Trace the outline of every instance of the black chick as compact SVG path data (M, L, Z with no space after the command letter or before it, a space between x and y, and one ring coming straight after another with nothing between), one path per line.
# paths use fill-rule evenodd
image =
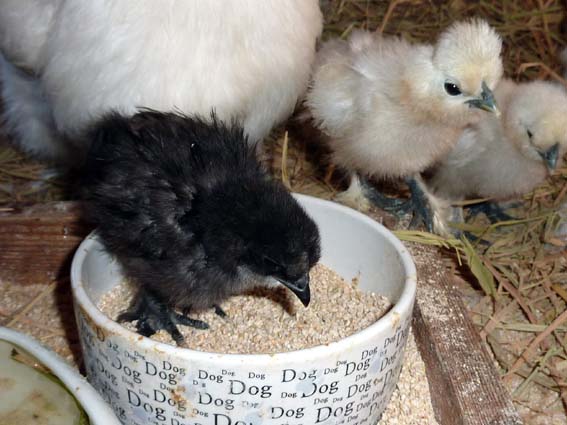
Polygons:
M122 263L126 274L137 284L139 291L131 308L120 316L123 321L137 320L137 331L148 337L162 328L170 333L179 346L185 342L176 325L180 324L203 328L209 327L206 323L186 317L188 313L213 307L220 313L219 303L232 295L240 293L259 285L272 286L278 281L287 287L307 306L310 300L309 271L320 258L320 240L317 226L281 184L270 178L257 161L254 147L248 145L241 127L235 124L225 125L213 115L210 121L178 114L143 111L129 118L113 112L103 118L91 131L91 149L88 156L83 181L86 216L99 227L97 232L108 250Z

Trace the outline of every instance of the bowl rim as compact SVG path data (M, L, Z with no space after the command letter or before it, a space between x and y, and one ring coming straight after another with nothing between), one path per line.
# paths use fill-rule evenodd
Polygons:
M99 241L95 231L91 232L80 245L74 255L71 267L71 285L75 301L90 317L96 325L113 334L119 335L146 350L160 352L170 356L197 362L201 361L206 362L213 360L221 359L226 367L244 363L248 363L253 367L269 364L288 363L300 363L308 359L315 359L326 358L339 355L349 346L357 346L366 341L371 341L374 335L382 333L389 326L394 328L398 326L401 315L405 312L411 316L416 293L417 274L414 262L408 250L396 236L382 225L369 217L355 210L336 203L307 195L299 194L293 194L303 207L302 200L337 211L355 218L365 223L381 234L395 249L401 261L406 277L403 291L399 299L385 315L369 326L347 337L331 343L288 352L268 354L250 354L220 353L200 351L183 347L177 347L169 344L156 341L138 334L125 328L102 313L89 297L84 288L81 277L83 264L86 256Z
M90 419L89 420L92 425L102 424L107 425L120 425L120 423L109 405L105 402L101 396L81 374L71 366L55 352L48 349L42 345L36 340L30 336L6 327L0 327L0 340L9 342L27 351L49 369L56 375L77 400Z

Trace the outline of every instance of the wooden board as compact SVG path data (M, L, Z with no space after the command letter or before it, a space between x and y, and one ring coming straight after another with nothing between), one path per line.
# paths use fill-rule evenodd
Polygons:
M78 245L90 231L89 227L80 220L80 209L78 203L68 202L55 202L28 207L20 211L5 211L0 213L0 279L7 279L20 283L33 283L53 280L63 274L68 274L71 256Z
M446 273L439 274L438 270L432 270L431 263L417 263L419 285L413 325L415 338L426 367L426 371L431 391L432 402L436 417L441 425L519 425L523 423L508 393L502 384L498 372L477 331L469 317L465 306L457 291L453 286L451 276Z
M421 354L426 365L433 405L440 425L521 425L522 421L517 413L509 396L503 387L491 359L467 314L466 309L451 281L451 276L432 268L432 256L440 256L433 249L425 261L416 259L419 285L417 304L414 315L414 332ZM79 243L91 230L80 218L80 210L77 204L69 202L61 202L32 207L21 211L0 213L0 277L24 284L54 279L69 272L69 260Z

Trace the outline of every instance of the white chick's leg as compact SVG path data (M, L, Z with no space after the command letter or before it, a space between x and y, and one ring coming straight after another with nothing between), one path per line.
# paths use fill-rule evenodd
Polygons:
M471 205L468 207L468 211L469 215L473 217L477 215L482 213L489 219L491 223L513 220L516 218L506 213L502 207L498 203L490 201L485 201L480 203ZM517 206L517 203L513 203L511 207Z
M448 225L448 221L452 219L455 212L451 207L449 202L433 194L428 188L420 176L415 176L410 186L412 193L412 200L417 203L421 197L424 201L420 208L427 211L421 214L417 207L416 212L420 214L425 222L427 229L443 237L452 237L453 235ZM419 191L422 193L416 193L416 187Z
M4 57L0 54L0 80L2 84L1 94L4 104L3 122L8 133L12 135L15 141L23 150L41 158L58 162L67 158L69 154L62 140L58 140L53 119L50 108L43 94L38 80L26 74L7 61Z
M365 194L364 189L361 183L359 176L354 172L351 176L350 184L347 190L343 192L337 194L334 199L338 202L363 212L369 211L371 207L371 203L370 202Z
M546 244L546 247L554 250L561 249L565 249L567 246L567 202L563 202L557 211L559 222L556 229L553 233L553 244Z
M454 223L461 224L465 222L464 218L464 214L463 207L459 206L460 207L450 206L447 209L447 213L443 215L447 218L448 223L449 222Z

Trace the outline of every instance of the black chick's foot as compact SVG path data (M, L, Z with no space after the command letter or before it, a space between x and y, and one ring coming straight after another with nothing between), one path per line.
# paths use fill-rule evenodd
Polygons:
M389 197L381 193L375 188L365 179L361 179L365 194L370 201L379 208L396 216L400 219L407 214L412 214L413 217L409 227L414 228L422 221L430 234L434 232L433 216L427 196L413 177L406 180L411 193L410 199L402 199Z
M145 291L140 291L130 308L119 315L117 319L118 322L126 322L137 321L136 326L137 332L143 336L150 337L160 330L163 330L169 333L178 346L185 346L185 340L176 325L183 325L190 326L199 329L206 329L209 327L207 323L199 320L190 318L183 314L177 313L154 295Z
M228 316L226 312L218 305L214 305L213 307L216 315L217 315L222 318L226 318Z
M479 214L483 214L493 223L512 220L516 219L505 212L497 203L487 201L476 204L471 205L467 207L469 217L475 217Z

